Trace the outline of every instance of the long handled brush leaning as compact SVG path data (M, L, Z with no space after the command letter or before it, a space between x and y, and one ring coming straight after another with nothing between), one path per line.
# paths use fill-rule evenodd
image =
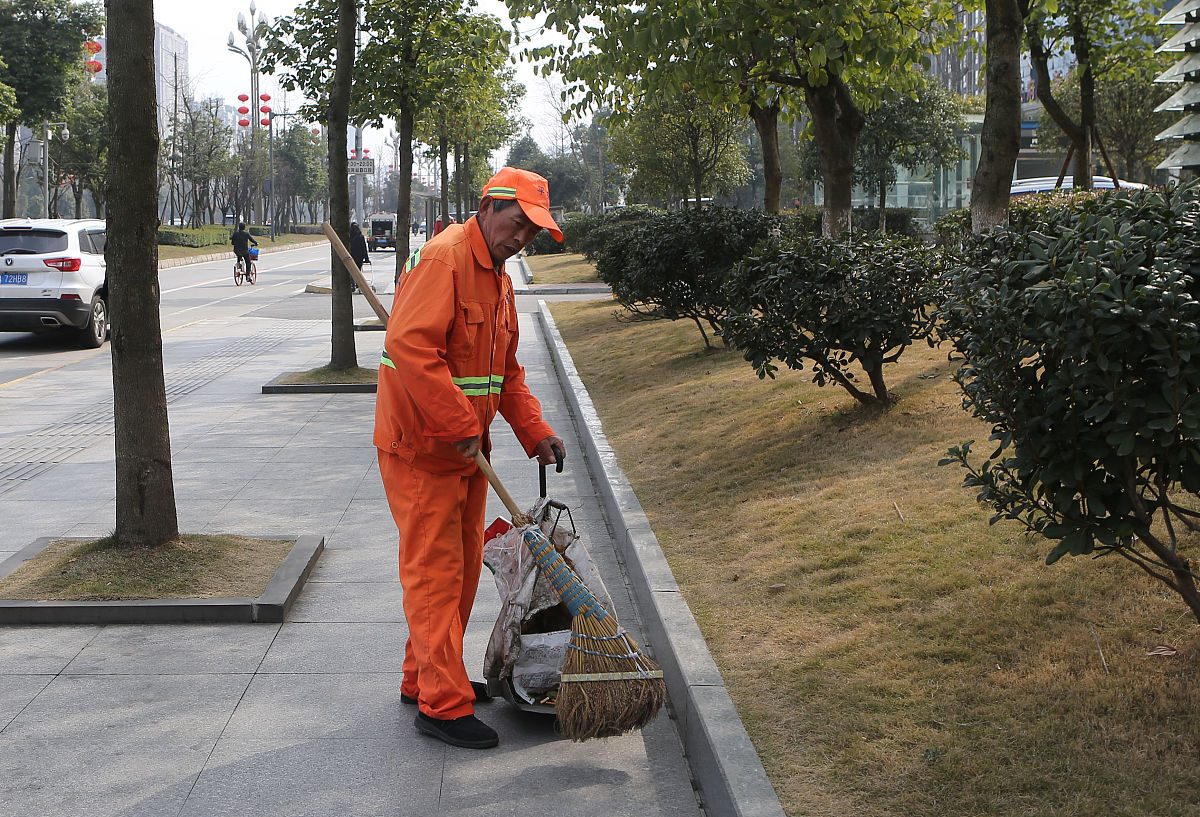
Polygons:
M562 733L574 741L614 736L643 727L655 717L667 694L662 671L654 661L641 654L638 645L569 566L532 519L522 512L481 453L477 453L476 462L523 532L522 536L543 575L549 580L572 616L571 638L561 672L559 691L555 707Z

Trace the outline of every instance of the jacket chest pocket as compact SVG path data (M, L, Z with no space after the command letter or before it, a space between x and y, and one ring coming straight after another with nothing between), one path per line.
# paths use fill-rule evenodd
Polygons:
M485 328L485 314L484 304L468 301L462 303L457 311L448 346L448 356L455 361L468 361L476 356L478 344L486 341L490 348L491 340Z

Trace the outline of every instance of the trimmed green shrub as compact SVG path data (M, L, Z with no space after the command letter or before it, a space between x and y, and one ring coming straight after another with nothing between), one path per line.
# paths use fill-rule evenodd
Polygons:
M590 241L606 231L615 231L595 252L596 274L611 287L614 297L627 309L644 318L673 320L684 319L695 321L708 348L712 346L705 325L720 335L728 309L722 285L731 268L758 243L780 228L780 217L760 211L711 208L653 215L637 223L628 221L592 230Z
M735 267L725 290L730 312L724 324L725 336L742 351L760 377L775 376L777 360L798 371L810 366L813 382L820 386L836 382L863 404L890 404L892 400L884 380L884 365L895 361L912 342L931 337L937 277L943 259L937 251L911 239L872 235L855 240L805 236L769 241ZM853 369L856 364L869 382L865 387Z
M247 229L250 234L257 237L268 236L270 235L270 226L254 225L250 225Z
M886 216L886 233L890 235L903 236L916 239L922 237L922 233L914 221L915 210L907 208L888 208ZM858 234L865 232L878 232L880 212L877 208L860 208L854 210L852 216L853 233Z
M564 251L564 243L557 241L547 230L542 230L535 237L524 249L525 253L531 255L542 255L547 254L560 253Z
M170 227L160 227L157 232L159 244L173 246L200 247L228 243L231 232L228 228L214 225L210 225L197 229Z
M562 226L564 237L564 250L573 253L581 253L594 262L601 247L611 238L620 234L623 227L629 224L643 222L649 218L664 214L662 210L642 205L631 205L600 214L573 216Z
M952 277L942 314L944 335L966 359L957 377L969 412L991 424L996 449L979 464L972 462L971 441L952 448L942 463L958 463L967 470L965 485L979 489L977 500L997 510L993 520L1012 519L1053 541L1047 564L1067 555L1117 553L1178 592L1200 621L1200 598L1191 561L1180 552L1179 528L1197 529L1200 488L1200 253L1200 187L1190 185L1176 190L1067 195L1051 206L1013 208L1012 226L971 238Z
M806 235L820 235L822 230L823 207L817 206L806 206L786 211L781 212L782 222L782 230L785 235L795 236Z
M957 250L961 248L971 233L971 212L969 208L945 212L933 223L933 230L937 245L945 249Z

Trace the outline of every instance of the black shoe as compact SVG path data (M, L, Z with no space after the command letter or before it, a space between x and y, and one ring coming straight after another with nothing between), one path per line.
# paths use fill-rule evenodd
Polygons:
M436 719L419 712L414 722L415 727L419 732L436 738L450 745L466 748L481 749L493 747L499 744L498 733L472 715L446 720Z
M494 698L488 692L486 683L473 681L472 680L471 685L475 695L475 702L479 703L491 701ZM406 695L402 693L400 697L402 703L408 705L415 705L418 703L417 699Z

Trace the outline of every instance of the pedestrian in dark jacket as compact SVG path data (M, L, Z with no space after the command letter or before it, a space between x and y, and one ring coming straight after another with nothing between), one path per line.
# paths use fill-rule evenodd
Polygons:
M352 223L350 227L350 244L349 251L351 256L361 272L364 265L370 263L368 246L364 236L360 228L357 223ZM356 282L352 282L353 291L358 291L358 287Z

